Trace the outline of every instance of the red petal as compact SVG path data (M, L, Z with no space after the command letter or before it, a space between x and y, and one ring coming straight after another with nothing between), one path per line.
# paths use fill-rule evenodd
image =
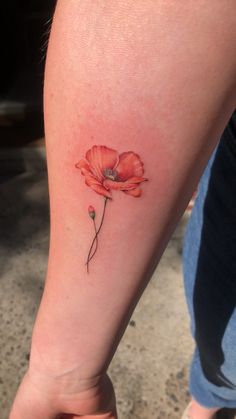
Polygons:
M147 180L146 178L133 177L127 180L128 181L122 182L114 181L110 179L106 179L103 181L103 185L105 188L117 190L123 190L123 191L132 189L137 188L137 184Z
M104 187L103 186L94 176L88 173L86 173L85 176L85 183L90 187L96 192L99 194L105 196L103 197L111 198L111 193Z
M144 172L143 164L139 156L133 152L129 151L130 152L125 152L120 155L119 158L119 162L116 168L117 173L118 173L119 180L124 181L134 176L140 177L143 176Z
M89 205L88 210L88 212L95 212L95 210L93 206L91 205Z
M94 174L99 180L103 180L104 179L104 175L103 174L105 169L114 169L114 168L117 164L119 160L118 154L116 151L105 146L98 146L94 145L90 150L88 150L86 154L86 158L90 164Z
M75 167L81 170L81 173L84 175L87 171L92 173L91 170L91 168L87 161L85 159L81 159L78 163L75 164Z
M128 191L124 191L125 193L134 197L140 197L142 193L142 190L138 187L136 188Z
M93 190L99 194L110 199L112 199L111 193L100 185L96 184L91 184L93 185L90 185Z
M80 169L82 175L90 174L96 178L97 178L97 180L101 182L102 180L102 178L98 177L93 169L87 161L86 159L81 159L75 166L75 167Z

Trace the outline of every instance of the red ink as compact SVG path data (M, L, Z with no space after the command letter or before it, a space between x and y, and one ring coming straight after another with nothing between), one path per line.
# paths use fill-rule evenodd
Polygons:
M103 146L96 146L96 145L87 151L85 159L81 159L75 166L80 169L81 173L85 178L86 185L105 198L103 212L100 224L97 230L95 219L96 215L93 205L88 206L88 212L93 221L95 231L95 235L90 248L86 264L87 266L87 272L89 272L89 263L96 253L98 245L98 235L103 224L106 206L108 199L112 199L111 191L114 190L121 191L136 198L141 196L142 192L140 184L148 179L144 177L144 167L139 155L131 151L120 153L119 155L117 151L102 145Z
M89 216L93 219L95 219L96 214L95 211L94 207L90 205L88 208L88 210Z

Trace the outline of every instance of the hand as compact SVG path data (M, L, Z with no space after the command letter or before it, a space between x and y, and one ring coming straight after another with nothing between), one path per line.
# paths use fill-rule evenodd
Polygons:
M78 418L87 419L117 419L115 395L112 383L107 374L95 379L95 384L85 390L78 392L76 390L72 393L71 389L76 388L77 382L72 383L69 376L65 381L62 379L56 379L49 377L40 377L28 371L24 377L18 391L10 414L9 419L74 419ZM65 382L71 384L65 386ZM75 377L71 377L73 381Z

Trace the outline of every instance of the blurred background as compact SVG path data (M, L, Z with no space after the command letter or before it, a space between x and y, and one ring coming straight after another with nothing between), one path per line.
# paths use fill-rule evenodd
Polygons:
M1 61L0 102L0 133L1 139L0 146L5 148L22 146L43 137L42 99L43 77L46 47L51 20L55 4L55 0L10 0L1 2L0 11Z

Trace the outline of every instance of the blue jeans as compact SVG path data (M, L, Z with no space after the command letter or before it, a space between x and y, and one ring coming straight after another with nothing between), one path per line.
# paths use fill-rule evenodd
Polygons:
M217 148L211 158L201 179L195 204L187 228L184 243L184 277L186 297L191 319L191 330L196 343L196 347L192 362L190 374L190 391L194 398L202 405L208 407L236 407L236 112L234 112Z

